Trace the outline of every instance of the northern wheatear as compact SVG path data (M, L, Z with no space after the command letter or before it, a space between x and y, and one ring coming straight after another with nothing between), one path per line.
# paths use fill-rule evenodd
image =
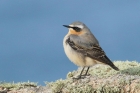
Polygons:
M78 66L84 67L83 68L80 74L76 79L80 79L82 77L80 76L86 76L91 65L92 66L98 64L106 64L113 68L114 69L118 71L119 70L106 55L102 48L100 46L98 41L95 37L91 32L90 30L84 23L80 22L73 22L72 24L68 25L63 25L63 26L68 28L69 30L68 34L65 36L63 42L64 50L66 54L70 61L71 61ZM82 74L83 71L85 67L88 67L86 73L83 75Z

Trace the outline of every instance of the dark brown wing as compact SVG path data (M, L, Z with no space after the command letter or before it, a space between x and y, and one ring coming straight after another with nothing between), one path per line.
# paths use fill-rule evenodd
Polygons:
M69 37L66 41L66 43L68 43L75 51L83 53L84 55L96 60L103 63L107 64L113 68L113 69L118 70L119 70L111 61L106 55L102 48L97 44L91 45L92 48L90 49L84 48L86 47L82 47L78 45L77 45L72 41L71 41Z

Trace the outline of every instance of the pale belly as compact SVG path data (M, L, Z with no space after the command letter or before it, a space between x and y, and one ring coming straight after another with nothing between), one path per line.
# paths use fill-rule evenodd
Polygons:
M85 66L85 63L83 57L80 53L75 52L69 45L65 45L64 48L65 53L69 59L71 61L78 66Z

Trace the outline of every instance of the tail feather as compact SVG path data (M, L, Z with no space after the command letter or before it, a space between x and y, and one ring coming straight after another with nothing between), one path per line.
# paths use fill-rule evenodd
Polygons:
M108 62L106 62L107 64L115 70L119 71L119 68L115 66L111 60L106 56L107 57L105 57Z
M119 71L119 68L117 67L112 63L112 65L108 65L114 69L114 70Z

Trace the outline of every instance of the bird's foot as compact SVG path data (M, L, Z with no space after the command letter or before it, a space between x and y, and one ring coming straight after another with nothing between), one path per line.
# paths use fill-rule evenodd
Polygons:
M78 77L73 77L73 81L74 80L84 79L85 77L81 75L76 76Z
M87 73L89 74L84 74L80 76L90 76L92 74Z

